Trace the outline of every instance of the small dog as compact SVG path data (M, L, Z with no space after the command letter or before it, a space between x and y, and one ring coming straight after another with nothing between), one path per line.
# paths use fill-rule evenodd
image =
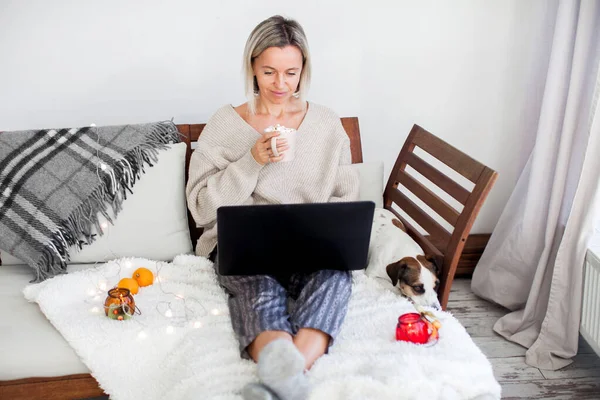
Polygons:
M432 257L425 256L421 248L406 232L404 225L390 211L383 209L376 209L373 222L366 274L371 277L383 279L399 289L402 295L409 298L415 305L432 307L436 309L441 309L436 290L439 284L437 276L439 272L438 267Z

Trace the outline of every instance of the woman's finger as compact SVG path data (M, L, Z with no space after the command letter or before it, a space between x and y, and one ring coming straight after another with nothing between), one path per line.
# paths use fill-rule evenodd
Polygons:
M274 132L270 132L263 135L262 136L262 137L257 140L261 141L263 143L270 142L271 138L274 137L279 136L280 134L279 132L275 131Z

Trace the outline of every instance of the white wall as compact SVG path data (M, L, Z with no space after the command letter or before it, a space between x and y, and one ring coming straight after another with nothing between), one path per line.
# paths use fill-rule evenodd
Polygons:
M359 116L365 161L384 160L387 175L413 123L419 124L499 172L500 176L472 231L491 232L514 185L530 149L540 106L551 40L556 0L354 1L210 1L34 1L0 0L0 130L144 122L174 117L176 123L204 122L221 104L244 102L240 71L243 46L250 31L260 20L277 13L296 18L306 29L314 62L314 77L309 100L329 106L343 116Z

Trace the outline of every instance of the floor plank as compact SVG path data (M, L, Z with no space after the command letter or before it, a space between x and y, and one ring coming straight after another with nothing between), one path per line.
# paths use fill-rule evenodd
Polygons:
M504 339L502 336L495 334L494 336L472 337L474 342L488 358L496 358L517 357L524 356L527 349L517 344Z
M578 354L596 354L593 348L588 344L584 338L580 335L579 337L578 348Z
M600 378L600 358L595 354L579 354L574 358L574 362L568 366L557 371L541 370L543 376L547 379L557 379L576 378L593 377Z
M493 331L493 326L498 318L496 317L479 318L463 317L458 316L457 318L462 325L464 326L471 337L479 337L494 336L498 335Z
M470 300L451 302L448 303L447 310L457 318L463 317L482 318L493 317L497 319L507 314L509 311L502 307L489 303L484 300L479 299L477 300Z
M499 318L506 314L507 310L481 299L471 300L448 302L447 311L449 312L463 324L469 334L474 337L489 336L493 336L497 335L493 330L493 326Z
M542 372L537 368L529 366L525 362L525 357L521 356L521 357L495 358L489 360L493 367L494 375L499 383L507 382L524 381L529 381L533 380L544 379Z
M525 381L507 382L502 382L502 399L508 400L517 399L526 399L530 400L537 399L576 400L587 399L599 400L600 396L600 378L590 378L560 379L552 379Z
M458 278L453 281L449 297L449 302L458 301L482 300L474 294L471 289L471 279L465 278Z

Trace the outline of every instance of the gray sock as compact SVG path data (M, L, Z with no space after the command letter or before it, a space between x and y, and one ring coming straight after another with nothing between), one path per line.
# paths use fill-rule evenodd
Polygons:
M305 361L304 357L291 341L280 339L270 343L263 348L259 356L258 365L258 375L262 382L274 392L282 400L306 400L309 393L309 389L308 382L304 374Z
M257 383L248 383L242 390L242 396L244 400L280 400L271 390L264 385Z

